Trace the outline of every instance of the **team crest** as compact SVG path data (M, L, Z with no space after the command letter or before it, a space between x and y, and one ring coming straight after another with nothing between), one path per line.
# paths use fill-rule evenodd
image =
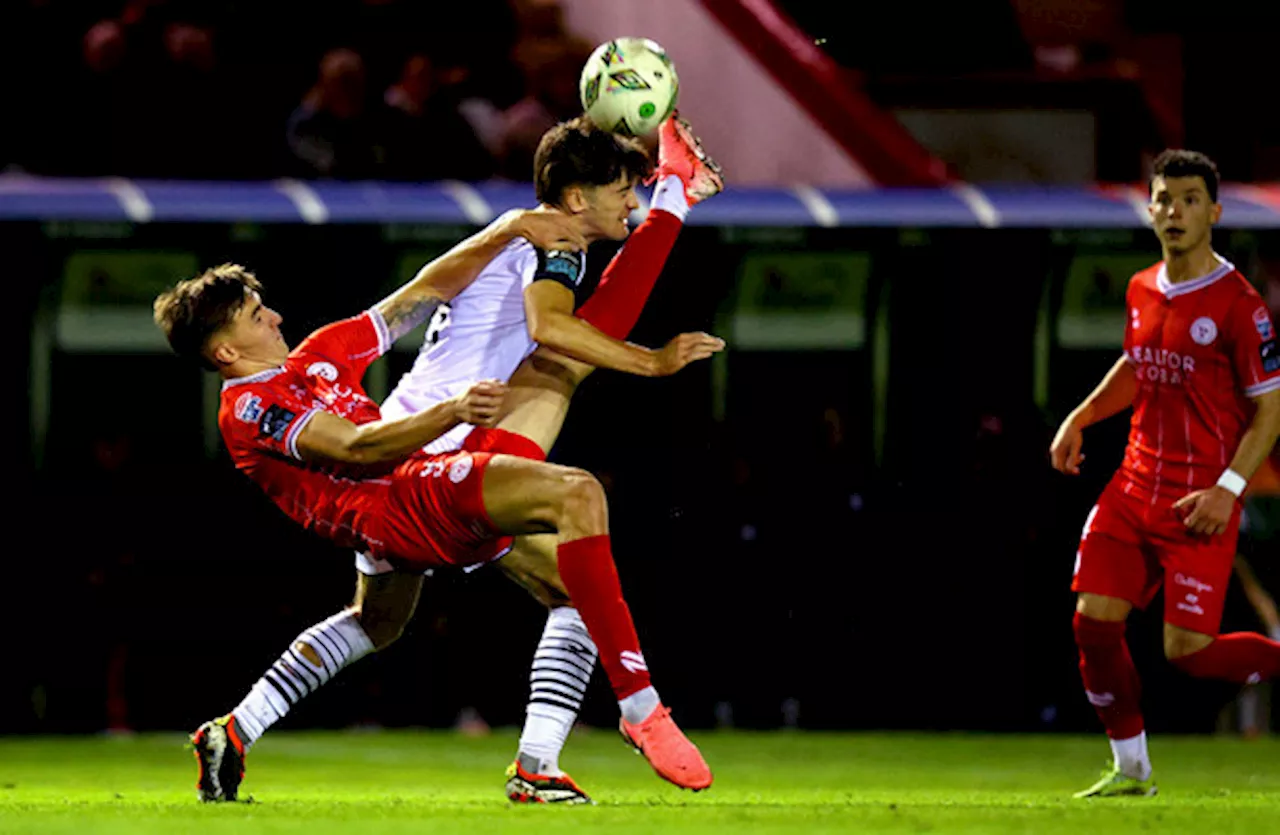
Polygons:
M470 473L473 467L473 458L468 454L463 454L454 461L450 466L448 472L449 479L454 483L459 483L465 479Z
M1280 342L1273 338L1261 343L1259 350L1261 360L1264 373L1272 373L1280 370Z
M321 361L313 363L306 368L306 376L316 376L330 382L337 380L338 372L335 366L328 362Z
M1265 307L1259 307L1253 315L1253 322L1262 340L1270 340L1274 338L1275 334L1274 328L1267 310Z
M1201 317L1193 322L1190 329L1190 333L1193 340L1200 345L1209 345L1215 340L1218 333L1217 327L1214 321L1208 317Z
M246 392L237 399L234 408L234 413L237 419L247 423L256 423L262 415L261 401L259 397L251 392Z

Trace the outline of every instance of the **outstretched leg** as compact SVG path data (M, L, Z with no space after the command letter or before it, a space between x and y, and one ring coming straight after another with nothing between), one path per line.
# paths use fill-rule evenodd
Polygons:
M678 730L651 684L649 672L611 554L606 501L601 484L586 471L498 454L488 461L483 478L483 499L486 516L503 534L557 533L557 564L564 583L599 651L602 663L620 705L623 735L644 753L660 776L680 786L697 790L711 785L712 776L696 747Z
M254 743L299 702L319 689L341 670L372 652L385 648L398 639L416 608L423 582L422 575L391 573L370 576L357 572L357 590L352 604L333 616L303 631L255 684L232 712L201 725L191 738L199 768L197 788L201 799L207 802L235 801L243 778L245 757Z

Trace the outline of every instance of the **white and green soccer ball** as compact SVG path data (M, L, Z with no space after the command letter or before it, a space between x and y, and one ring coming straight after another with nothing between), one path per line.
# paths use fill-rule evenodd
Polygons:
M581 102L588 117L598 127L626 136L644 136L653 134L676 107L679 85L675 67L663 48L655 42L645 38L626 37L612 40L599 45L588 59L581 72L579 88Z

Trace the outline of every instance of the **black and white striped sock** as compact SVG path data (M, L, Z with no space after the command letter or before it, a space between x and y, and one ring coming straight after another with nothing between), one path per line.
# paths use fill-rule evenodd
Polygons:
M577 610L571 607L561 607L551 611L535 654L530 675L531 689L525 724L519 741L519 755L525 768L540 774L555 776L561 774L558 758L580 710L598 655L597 650Z
M301 633L284 653L267 671L233 712L246 750L272 725L288 713L291 708L328 681L347 665L372 652L374 647L354 614L345 610Z

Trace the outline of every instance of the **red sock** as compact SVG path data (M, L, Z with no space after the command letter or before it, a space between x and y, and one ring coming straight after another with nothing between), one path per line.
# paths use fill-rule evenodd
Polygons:
M1172 660L1173 664L1187 674L1200 678L1220 679L1240 684L1254 683L1280 677L1280 643L1269 639L1259 634L1242 632L1221 635L1212 643L1199 651Z
M617 698L622 699L650 685L650 678L629 609L624 599L607 535L598 535L561 543L558 547L557 558L560 574L569 593L599 651L599 657Z
M1080 670L1088 699L1095 709L1109 736L1113 739L1128 739L1143 732L1144 724L1140 706L1140 681L1125 640L1125 621L1112 622L1096 620L1076 612L1073 625L1080 656Z
M661 210L651 210L607 266L596 291L578 310L576 315L611 337L624 340L634 327L683 225L675 215Z

